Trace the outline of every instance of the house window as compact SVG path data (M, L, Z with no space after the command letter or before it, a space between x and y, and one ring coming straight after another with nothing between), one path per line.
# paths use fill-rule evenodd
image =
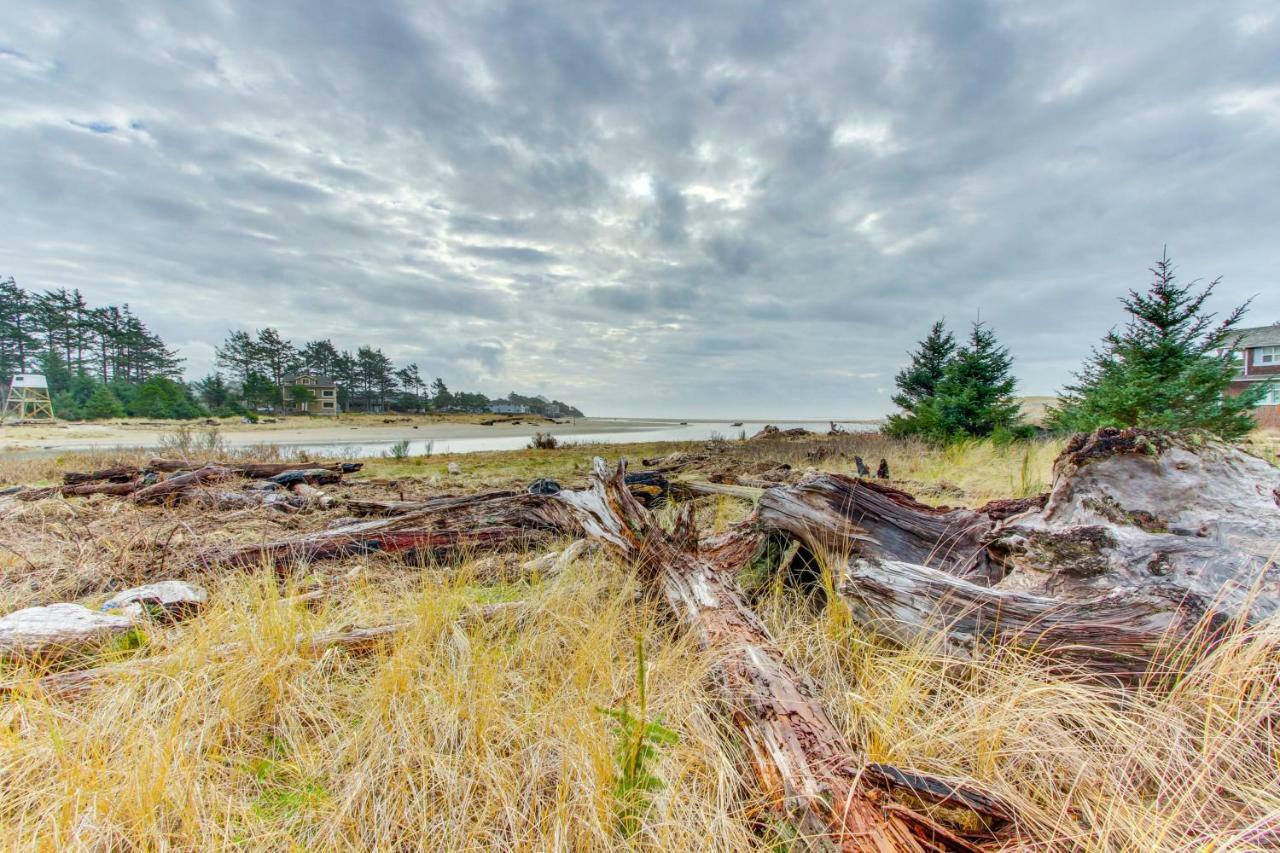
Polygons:
M1266 395L1258 403L1259 406L1280 406L1280 384L1273 384Z
M330 409L334 408L334 402L323 402L323 408Z
M334 390L323 390L321 393L322 397L334 397Z
M1280 365L1280 346L1255 347L1253 363L1256 365L1269 365L1273 366Z

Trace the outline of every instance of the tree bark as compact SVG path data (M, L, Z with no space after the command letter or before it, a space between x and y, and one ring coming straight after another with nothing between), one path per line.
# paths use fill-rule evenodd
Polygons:
M136 479L125 482L103 482L83 481L76 484L25 489L15 494L16 499L23 501L33 501L58 496L76 496L80 497L101 494L116 496L128 495L142 487L142 480Z
M996 502L978 510L928 508L896 489L839 475L817 474L795 486L765 491L753 522L764 531L788 533L825 558L837 573L837 588L855 616L874 631L910 643L942 635L951 648L970 651L992 641L1033 650L1071 668L1132 679L1176 669L1208 648L1225 625L1272 616L1280 606L1280 573L1271 556L1280 537L1280 470L1231 446L1204 437L1163 435L1135 430L1104 430L1074 439L1056 463L1053 487L1048 496Z
M294 462L290 463L215 463L232 469L241 476L251 479L267 479L289 471L313 469L321 469L342 474L357 472L362 469L364 463L350 462ZM192 471L204 467L205 463L157 458L148 462L148 470L165 473L178 473Z
M820 473L795 486L764 490L759 501L760 522L768 529L786 533L807 543L815 553L842 555L857 553L928 566L955 576L997 580L1003 572L986 554L985 538L995 526L990 517L973 510L929 507L901 490L867 480Z
M141 476L145 471L135 466L118 466L87 473L79 472L69 472L64 474L63 479L65 485L75 485L100 481L121 482L132 480Z
M131 499L137 504L152 504L181 499L182 493L190 489L231 479L236 475L231 468L210 464L196 470L176 475L155 484L141 488L131 494Z

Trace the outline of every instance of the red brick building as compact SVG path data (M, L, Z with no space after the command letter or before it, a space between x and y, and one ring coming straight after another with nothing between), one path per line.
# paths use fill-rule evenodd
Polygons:
M1271 380L1275 383L1256 411L1256 419L1260 425L1280 428L1280 323L1269 326L1238 330L1239 339L1234 353L1240 365L1240 372L1231 386L1230 393L1239 393L1254 383Z

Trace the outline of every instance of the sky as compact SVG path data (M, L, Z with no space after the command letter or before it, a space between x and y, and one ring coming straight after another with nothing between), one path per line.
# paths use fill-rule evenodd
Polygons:
M212 370L215 345L232 329L274 326L296 341L327 336L344 348L369 343L458 389L548 394L596 415L714 417L873 417L889 412L894 374L931 323L942 316L960 333L981 318L1012 351L1022 394L1053 394L1123 313L1116 297L1149 281L1148 268L1166 246L1185 279L1223 277L1211 305L1221 311L1254 296L1248 326L1280 322L1280 6L1266 2L678 2L234 2L0 2L0 272L28 290L79 287L92 304L127 303L184 356L192 378Z

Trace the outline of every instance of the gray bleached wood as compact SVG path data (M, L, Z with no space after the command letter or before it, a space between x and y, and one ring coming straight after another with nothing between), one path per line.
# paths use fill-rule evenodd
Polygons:
M136 622L132 617L108 614L71 603L59 603L50 605L25 608L0 618L0 659L24 659L39 660L52 659L92 650L124 635L134 628Z
M187 581L167 580L129 589L112 596L100 606L103 611L119 610L130 616L149 614L164 621L178 621L196 615L208 602L208 592L201 587Z

